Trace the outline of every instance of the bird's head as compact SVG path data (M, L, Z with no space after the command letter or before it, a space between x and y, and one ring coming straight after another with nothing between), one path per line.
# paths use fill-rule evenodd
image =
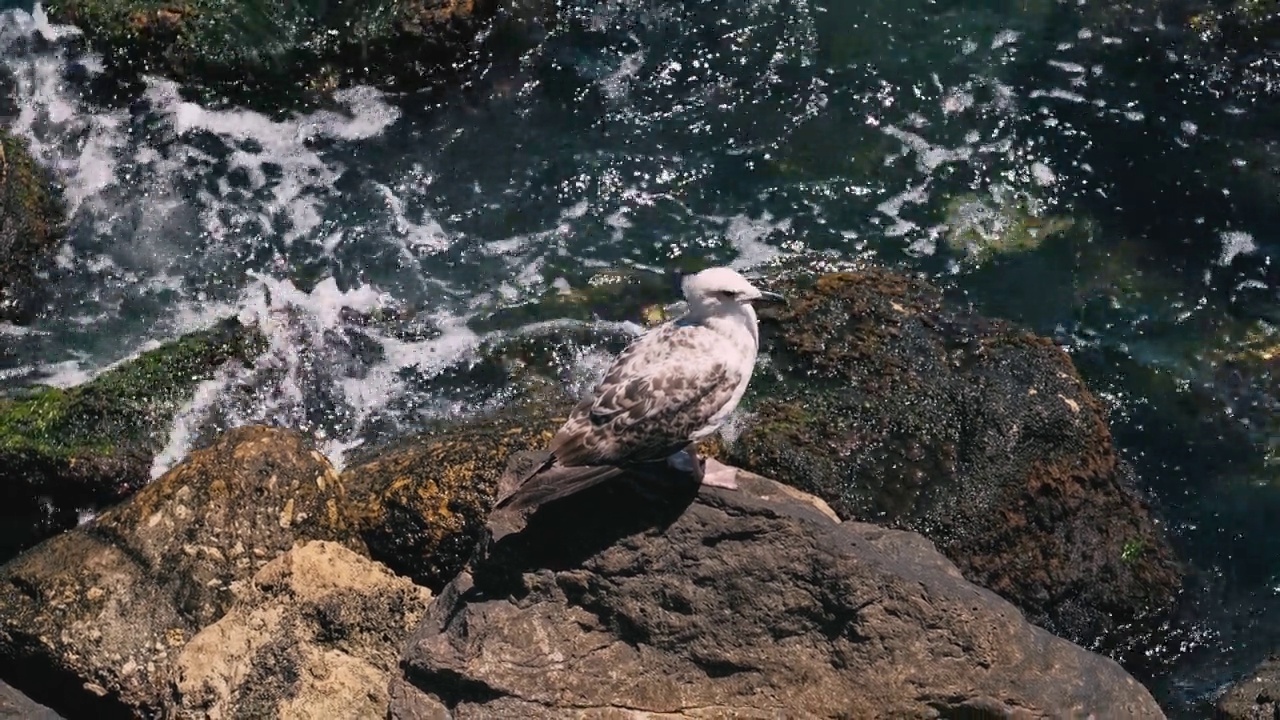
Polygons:
M713 267L683 278L682 289L691 310L699 314L728 310L762 300L783 301L783 297L775 293L760 290L739 273L727 267Z

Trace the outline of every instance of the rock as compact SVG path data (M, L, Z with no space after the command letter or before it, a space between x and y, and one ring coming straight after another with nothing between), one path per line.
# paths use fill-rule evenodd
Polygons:
M191 397L198 383L213 376L218 368L231 361L248 362L267 347L258 329L244 326L230 318L210 330L193 333L108 370L87 383L72 388L36 387L14 397L0 398L0 467L7 469L0 481L0 518L0 561L48 536L75 525L79 512L119 501L149 481L153 458L164 446L176 411Z
M388 705L388 683L397 666L401 642L422 618L432 593L394 575L384 567L332 542L314 541L298 547L263 566L223 618L202 630L183 648L175 663L176 706L171 718L240 717L337 718L385 718Z
M555 417L543 407L519 405L463 425L443 426L358 458L342 472L355 527L372 557L416 582L437 589L453 579L471 555L486 522L506 459L512 454L545 447L564 416Z
M1163 718L1151 695L1116 664L1027 623L1014 606L968 581L921 535L853 522L837 523L770 480L744 475L740 492L674 485L660 490L623 482L606 484L540 508L517 533L495 520L494 543L442 592L404 648L402 681L392 683L390 718L621 718L661 714L665 717L1009 717L1078 716Z
M791 279L782 290L793 298L787 308L761 308L762 344L774 373L757 372L750 418L726 454L732 463L764 475L782 478L828 501L842 517L916 530L927 537L973 582L993 590L1020 607L1036 623L1088 646L1114 649L1133 640L1136 622L1154 624L1173 603L1181 581L1180 570L1147 505L1134 493L1131 468L1116 455L1103 407L1084 385L1066 354L1052 343L1003 323L944 308L939 293L922 282L879 270L822 276L810 284Z
M946 232L944 239L947 246L965 261L972 264L981 264L999 256L1034 251L1050 239L1071 233L1078 221L1070 216L1051 213L1037 197L1028 194L1005 197L983 197L971 194L952 198L946 205Z
M461 59L481 26L494 12L496 3L489 0L392 0L381 3L288 3L281 0L212 0L200 3L159 3L154 0L54 0L47 8L51 21L79 26L94 49L102 53L108 70L125 78L145 74L164 75L189 84L192 91L207 93L211 101L229 97L246 101L268 97L277 107L302 91L310 100L321 100L335 89L360 84L405 88L424 85L446 72L450 64Z
M33 159L24 141L0 128L0 321L22 322L29 321L38 306L37 292L39 287L37 273L43 263L51 257L63 236L65 228L65 208L52 174Z
M0 720L63 720L61 716L44 706L33 701L25 695L5 683L0 682Z
M1215 717L1221 720L1274 720L1280 717L1280 656L1273 656L1262 664L1247 677L1230 687L1217 703Z
M164 709L180 651L197 632L224 616L246 584L268 562L301 540L345 538L349 533L342 509L344 496L339 475L300 433L270 428L248 427L230 431L209 448L197 451L128 500L78 528L50 539L0 568L0 676L34 698L67 715L93 717L155 717Z
M610 270L598 272L578 282L576 287L558 287L550 289L539 299L518 305L501 307L468 323L479 333L500 329L515 329L542 321L591 320L645 322L664 314L663 306L681 298L679 284L673 276L635 270Z

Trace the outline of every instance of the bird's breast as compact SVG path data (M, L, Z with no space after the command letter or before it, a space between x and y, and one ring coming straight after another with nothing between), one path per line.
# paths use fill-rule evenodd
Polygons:
M731 343L734 349L739 351L750 350L753 354L758 346L758 332L756 318L748 306L743 313L736 313L711 319L707 322L708 326L724 338L727 342Z

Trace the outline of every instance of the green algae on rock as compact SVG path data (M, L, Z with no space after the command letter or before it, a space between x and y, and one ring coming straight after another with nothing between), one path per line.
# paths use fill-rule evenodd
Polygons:
M0 676L34 698L71 717L158 717L172 700L174 668L183 647L201 630L225 616L263 566L301 541L349 538L341 478L308 438L297 432L265 427L244 427L226 433L209 447L190 454L184 461L127 500L81 526L50 539L0 568Z
M6 518L22 518L8 524L19 534L0 538L0 558L74 523L77 509L114 502L137 489L149 479L152 460L165 443L173 417L183 403L191 397L196 385L230 360L248 362L265 349L265 340L255 328L243 326L235 319L227 319L212 329L193 333L109 369L87 383L69 388L37 387L0 400L0 467L6 468L0 488ZM32 525L33 517L45 519Z
M1017 603L1034 622L1092 646L1113 649L1130 641L1134 622L1155 621L1170 609L1181 583L1180 570L1147 505L1132 491L1132 471L1115 451L1103 408L1081 381L1067 355L1049 341L1000 322L944 308L940 293L922 281L880 270L825 275L812 282L789 280L790 307L761 309L762 349L769 352L776 378L762 373L755 387L754 417L727 451L729 461L756 473L785 479L829 501L840 516L915 530L930 538L972 580Z
M60 191L51 173L32 158L25 142L0 128L0 321L27 321L33 313L37 298L33 296L37 291L36 274L41 263L49 258L64 235L65 225L65 208Z
M322 92L358 82L380 85L420 84L430 79L431 73L455 61L495 6L490 0L381 0L369 3L346 0L339 2L262 0L55 0L47 8L52 20L79 26L95 49L103 53L109 68L124 75L155 73L238 96L271 89L303 89Z
M972 194L949 199L946 208L946 244L955 252L962 253L969 262L980 263L997 256L1035 250L1048 239L1065 234L1075 228L1079 222L1073 217L1048 213L1034 197L1000 197L985 199Z

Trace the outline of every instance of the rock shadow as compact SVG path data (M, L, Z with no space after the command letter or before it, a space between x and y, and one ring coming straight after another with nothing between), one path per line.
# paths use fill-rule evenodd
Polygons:
M489 537L477 553L469 568L474 582L472 591L486 595L521 594L523 573L541 570L561 571L580 567L584 561L627 537L651 531L663 532L675 522L696 499L700 486L699 478L665 468L646 468L632 471L596 486L537 507L524 516L498 511L488 525Z

